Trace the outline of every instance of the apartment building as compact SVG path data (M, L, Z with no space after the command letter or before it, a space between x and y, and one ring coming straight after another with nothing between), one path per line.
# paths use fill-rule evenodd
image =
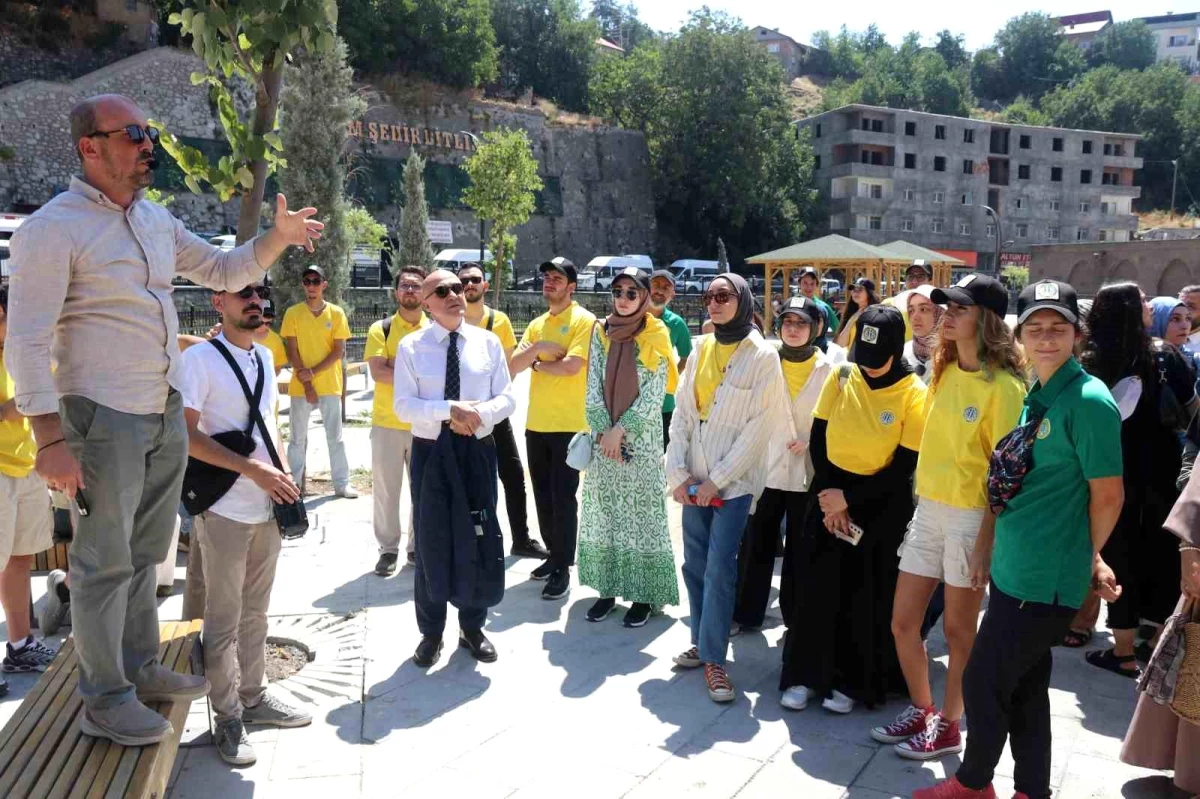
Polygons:
M780 62L789 81L809 71L810 66L815 71L821 71L820 57L824 52L810 45L802 44L778 30L756 25L750 32L759 45Z
M1157 50L1157 61L1174 60L1191 73L1195 73L1200 64L1198 53L1198 40L1200 32L1200 12L1193 12L1140 18L1155 35Z
M855 104L799 120L797 127L811 131L818 186L828 203L830 231L875 245L901 238L932 249L952 253L978 269L995 272L997 235L1001 246L1001 263L1027 263L1031 245L1062 242L1128 241L1138 225L1130 204L1142 191L1134 182L1134 172L1143 166L1136 154L1138 135L1017 125Z
M1058 23L1061 32L1067 40L1087 51L1102 31L1113 24L1113 18L1110 11L1105 10L1064 16L1053 18L1054 22Z

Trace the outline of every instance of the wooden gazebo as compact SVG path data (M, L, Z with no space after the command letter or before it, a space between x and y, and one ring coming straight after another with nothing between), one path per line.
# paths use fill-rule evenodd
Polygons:
M966 266L965 262L950 255L902 240L897 240L882 246L882 249L889 251L904 259L910 264L915 260L923 260L932 268L932 284L943 288L952 284L952 268L956 266ZM899 269L898 280L903 280L903 274L908 266L904 266Z
M747 258L746 264L764 264L765 290L764 311L768 330L773 328L772 284L775 274L782 274L784 301L791 295L791 276L794 270L812 266L822 278L828 270L837 269L843 273L847 287L858 277L864 276L874 281L882 299L894 294L889 283L890 273L898 269L901 276L895 284L898 290L901 286L903 268L913 260L891 251L835 234Z

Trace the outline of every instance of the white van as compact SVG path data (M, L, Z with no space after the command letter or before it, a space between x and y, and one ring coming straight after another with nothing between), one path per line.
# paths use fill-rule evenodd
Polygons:
M10 255L9 242L12 236L29 215L23 214L0 213L0 277L6 279L10 277L10 272L8 261Z
M623 270L631 266L644 270L648 273L653 271L654 267L651 257L647 255L624 255L620 256L597 256L586 265L585 272L580 274L580 288L583 288L583 274L590 272L594 274L594 290L604 291L609 289L613 280Z
M680 259L672 263L669 269L675 277L676 291L680 293L695 294L704 292L707 288L709 283L719 275L719 262L714 260Z
M443 249L433 257L437 267L457 273L461 267L468 263L481 263L479 255L479 249ZM483 262L491 261L493 257L491 250L484 249L483 254Z

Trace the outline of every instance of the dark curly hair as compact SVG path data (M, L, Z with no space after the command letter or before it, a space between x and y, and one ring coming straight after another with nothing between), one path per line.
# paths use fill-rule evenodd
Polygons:
M1153 375L1153 357L1150 338L1144 323L1142 294L1139 286L1131 281L1103 286L1097 293L1085 321L1081 363L1088 373L1102 380L1110 389L1122 378L1133 375L1140 376L1145 384Z

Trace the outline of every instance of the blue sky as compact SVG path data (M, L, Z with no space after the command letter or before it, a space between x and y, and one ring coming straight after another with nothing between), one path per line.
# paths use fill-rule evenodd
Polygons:
M851 30L863 30L873 21L893 44L899 42L908 31L917 30L927 41L944 28L964 34L968 48L973 50L990 44L995 33L1010 18L1028 11L1039 11L1059 15L1109 9L1117 21L1140 16L1188 12L1200 9L1200 0L1191 3L1175 2L1164 7L1125 0L1068 0L1061 5L1030 2L1026 0L992 3L965 3L960 0L921 0L905 2L894 0L864 0L855 3L773 0L740 0L736 2L709 0L708 6L739 16L747 26L762 25L778 29L800 42L808 42L815 31L825 29L835 32L845 23ZM641 18L655 29L676 30L686 18L688 11L704 4L703 0L634 0Z

